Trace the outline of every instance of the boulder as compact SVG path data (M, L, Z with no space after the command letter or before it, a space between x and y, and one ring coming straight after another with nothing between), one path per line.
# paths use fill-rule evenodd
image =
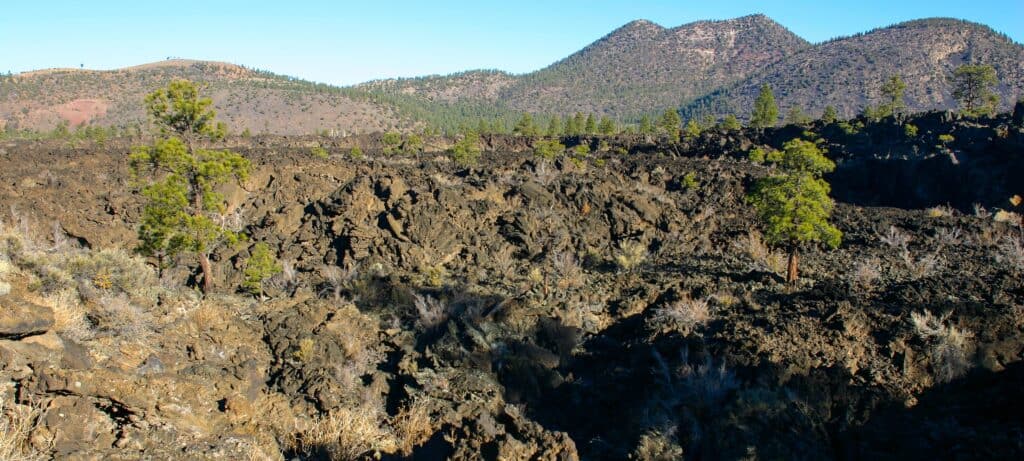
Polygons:
M53 311L48 307L38 305L13 296L0 297L0 338L13 339L44 333L53 327L54 323Z

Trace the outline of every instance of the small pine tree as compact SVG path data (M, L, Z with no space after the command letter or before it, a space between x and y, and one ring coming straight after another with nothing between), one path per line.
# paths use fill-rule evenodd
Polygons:
M450 149L454 161L459 165L465 167L471 167L477 164L481 155L482 150L480 146L480 136L474 132L469 132Z
M754 103L754 107L751 114L750 126L757 129L763 129L775 126L778 118L778 107L775 101L774 95L769 85L766 83L761 86L760 92Z
M390 131L382 135L381 141L383 148L383 152L390 155L396 153L402 142L402 137L398 132Z
M693 140L700 136L702 129L701 125L694 119L690 119L685 126L683 130L685 139L689 140Z
M282 272L283 268L278 262L266 243L260 241L252 249L244 270L244 278L243 287L253 294L263 299L265 299L264 282L271 277Z
M547 135L554 137L561 136L563 132L561 122L558 116L552 116L549 121L547 131Z
M664 134L668 136L671 141L678 142L680 137L680 129L682 122L680 115L675 109L670 108L665 111L659 120L659 128Z
M595 118L593 114L589 114L586 119L584 127L584 133L590 135L597 133L597 123Z
M647 115L643 115L640 120L638 129L639 133L646 135L654 134L655 129L651 121L651 118Z
M831 248L838 247L843 233L828 222L834 203L829 196L831 186L821 177L826 173L833 171L836 165L825 156L815 143L799 139L794 139L784 144L783 152L769 158L777 161L779 173L758 181L747 201L753 205L766 228L765 236L768 243L785 247L789 254L786 281L792 284L797 278L798 253L800 246L812 242L823 242Z
M838 115L837 111L835 107L831 105L827 105L824 110L821 117L822 121L828 124L834 123L838 120Z
M720 124L720 129L727 131L738 131L742 129L742 125L738 119L735 115L729 114L724 118Z
M600 121L597 128L599 133L603 135L608 136L615 134L616 130L615 122L610 118L606 116L603 116Z
M898 115L899 111L904 107L904 103L903 96L906 85L902 80L899 75L893 75L882 84L881 91L886 101L878 107L885 116L894 115Z
M566 146L556 140L539 140L534 143L534 153L535 157L548 161L552 161L562 155L566 151Z

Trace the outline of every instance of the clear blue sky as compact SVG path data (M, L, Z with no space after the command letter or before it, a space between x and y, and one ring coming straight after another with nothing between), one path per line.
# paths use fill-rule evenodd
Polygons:
M813 43L911 19L941 16L965 19L989 25L1020 43L1024 40L1024 0L921 1L871 0L835 2L798 0L753 2L732 0L600 1L564 0L487 2L479 0L449 1L396 1L376 0L352 2L292 1L263 5L256 1L190 1L151 2L143 0L94 2L53 0L7 1L0 16L0 72L16 72L55 67L79 67L108 69L162 60L170 56L227 61L326 83L351 84L377 78L446 73L478 68L495 68L518 73L539 69L577 50L632 19L647 19L668 27L703 19L723 19L762 12Z

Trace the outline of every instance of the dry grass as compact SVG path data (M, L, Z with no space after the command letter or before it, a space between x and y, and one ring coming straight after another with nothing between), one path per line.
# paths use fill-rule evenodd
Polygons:
M415 447L419 446L426 442L435 432L432 415L429 407L421 400L413 400L411 404L401 409L394 419L395 432L398 440L400 453L405 456L411 455Z
M921 313L911 312L911 322L917 335L930 344L929 354L937 382L948 382L966 373L971 367L969 352L973 335L970 331L951 325L946 324L951 313L936 316L926 310Z
M39 405L21 405L10 402L0 395L0 460L9 461L32 461L50 459L31 445L31 433L38 425L43 413Z
M764 241L761 233L756 230L750 230L740 241L738 247L751 258L760 269L776 274L782 274L786 269L786 256L782 254L772 251Z
M562 290L580 287L584 284L583 271L578 262L576 257L570 252L560 252L551 257L551 264L557 281L556 287Z
M316 418L305 428L291 437L287 444L289 448L307 454L326 454L333 460L344 461L362 459L366 455L376 452L387 453L396 453L401 445L392 430L385 424L386 416L378 407L369 405L364 407L351 409L343 408L334 411L325 416Z

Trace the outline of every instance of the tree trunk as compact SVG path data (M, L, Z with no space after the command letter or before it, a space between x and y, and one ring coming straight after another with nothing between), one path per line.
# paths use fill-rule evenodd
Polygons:
M788 265L786 281L788 283L793 283L797 280L798 276L798 263L799 257L797 248L792 248L789 253L788 258Z
M211 292L213 284L212 275L212 266L208 255L204 254L199 254L199 260L203 275L202 286L202 290L204 294L208 294Z
M204 294L208 294L212 291L213 285L213 278L212 267L209 256L206 252L199 251L198 256L203 277L201 288ZM197 181L193 180L193 186L194 196L193 198L194 216L198 217L202 215L203 211L203 197Z

